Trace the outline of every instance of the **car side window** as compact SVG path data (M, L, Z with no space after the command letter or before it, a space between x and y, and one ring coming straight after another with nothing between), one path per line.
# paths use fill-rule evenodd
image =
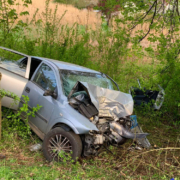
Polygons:
M55 75L53 71L48 65L44 64L42 64L35 76L33 81L41 87L46 90L49 90L54 91L57 85Z
M5 57L7 56L3 57L0 57L0 68L2 68L12 72L21 76L25 77L26 71L26 66L22 66L23 64L20 65L18 61L17 60L18 58L23 59L27 62L27 57L25 58L19 55L18 57L17 55L17 59L13 57L7 57L9 56Z

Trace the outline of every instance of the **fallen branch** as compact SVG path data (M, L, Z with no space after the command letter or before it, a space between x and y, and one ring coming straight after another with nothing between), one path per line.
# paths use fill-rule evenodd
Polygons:
M133 157L133 159L145 154L149 153L150 152L158 151L163 150L180 150L180 146L179 148L175 147L168 147L166 148L162 148L149 150L137 155ZM131 160L131 159L130 158L130 160Z

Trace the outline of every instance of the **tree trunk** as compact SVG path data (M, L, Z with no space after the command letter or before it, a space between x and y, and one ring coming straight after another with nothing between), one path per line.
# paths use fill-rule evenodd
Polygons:
M1 106L1 95L0 98L0 141L1 139L1 125L2 119ZM0 72L0 74L0 84L1 82L1 78L2 76ZM0 86L0 88L1 88L1 87Z

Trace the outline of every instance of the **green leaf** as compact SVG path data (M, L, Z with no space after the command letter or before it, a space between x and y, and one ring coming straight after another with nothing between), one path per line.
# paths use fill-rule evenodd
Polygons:
M28 11L24 11L20 13L20 16L27 15L29 15L29 12Z
M14 5L14 0L8 0L8 4L10 5Z

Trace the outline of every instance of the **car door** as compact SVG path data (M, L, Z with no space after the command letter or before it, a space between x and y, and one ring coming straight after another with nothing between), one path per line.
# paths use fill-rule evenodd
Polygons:
M39 68L35 73L31 81L29 81L23 93L24 95L28 95L30 99L29 104L28 102L29 108L33 108L34 107L38 104L42 106L40 110L37 112L35 117L29 117L29 122L31 126L34 125L42 132L44 133L46 131L47 125L52 115L54 110L54 106L56 99L50 96L43 96L44 92L47 90L55 91L57 87L57 80L54 69L49 65L45 63L42 63Z
M1 84L1 88L5 90L13 93L21 97L21 96L26 85L28 81L30 69L31 59L31 57L29 56L13 50L2 47L0 47L0 71L2 75ZM19 106L19 102L16 103L15 104L13 99L9 97L3 97L1 102L3 107L4 106L13 109L17 110ZM27 59L27 64L25 67L21 67L19 64L21 60L22 60L26 59ZM15 60L11 59L14 57L21 57L21 59L20 61Z

